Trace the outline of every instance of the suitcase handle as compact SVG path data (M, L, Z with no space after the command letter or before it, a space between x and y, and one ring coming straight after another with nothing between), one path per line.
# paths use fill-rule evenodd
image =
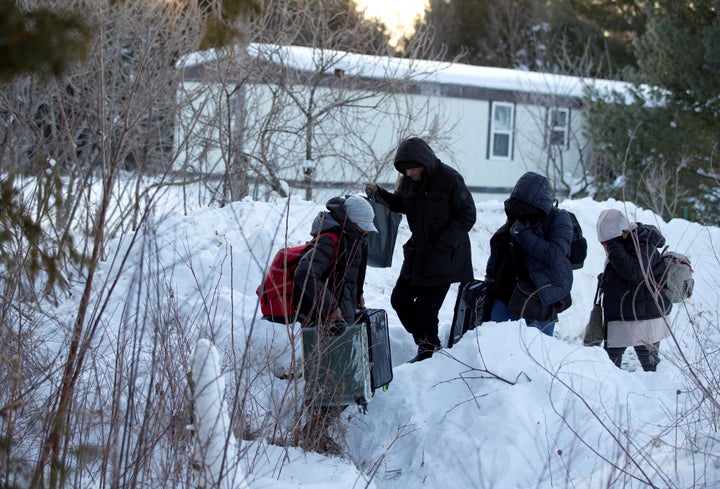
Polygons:
M325 324L321 325L317 323L313 323L313 324L307 327L315 327L316 331L320 332L325 336L339 336L343 334L350 325L346 323L341 323Z

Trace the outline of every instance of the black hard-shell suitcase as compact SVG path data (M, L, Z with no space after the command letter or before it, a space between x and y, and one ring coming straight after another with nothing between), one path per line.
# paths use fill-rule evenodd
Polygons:
M302 328L303 376L306 382L306 400L315 399L320 406L345 406L356 404L364 408L372 395L370 377L369 349L367 329L363 324L343 325L338 332L326 333L314 327Z
M362 309L357 311L356 318L358 322L366 326L368 335L368 339L370 346L370 360L371 386L373 393L377 389L381 389L385 390L393 378L391 352L389 337L387 313L382 309Z
M475 279L460 285L454 311L454 315L448 340L448 348L450 348L459 341L466 332L473 329L481 324L483 320L485 304L487 297L487 284L482 280Z

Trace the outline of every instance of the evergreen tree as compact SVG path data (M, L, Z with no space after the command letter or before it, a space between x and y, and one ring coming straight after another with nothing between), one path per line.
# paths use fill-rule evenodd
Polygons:
M644 31L644 17L635 0L553 0L548 4L547 17L548 30L546 35L548 71L585 76L595 76L605 78L619 78L638 65L633 50L633 39Z
M249 16L260 11L261 7L257 0L221 0L218 9L217 0L198 0L199 11L203 13L204 21L204 29L199 48L204 49L221 47L229 45L244 37L244 33L240 26Z
M510 0L503 2L492 0L430 0L424 19L425 24L434 31L434 47L436 52L443 54L445 60L452 60L460 57L461 61L476 65L504 67L514 67L520 65L533 65L536 26L537 22L536 7L538 0Z
M717 0L659 0L646 7L648 18L648 30L638 39L637 50L643 81L655 86L663 87L670 92L672 98L683 105L701 112L709 110L715 117L720 109L718 97L720 93L720 44L714 41L720 40L720 20L717 8L720 4Z
M644 19L634 0L509 0L501 2L490 0L431 0L425 15L425 24L435 31L435 47L438 52L445 50L445 59L451 60L462 54L463 60L471 64L504 67L520 67L532 70L589 76L618 77L627 69L637 65L632 49L633 36L644 31Z
M4 173L0 180L0 265L3 271L0 281L0 289L6 301L26 302L34 300L43 293L52 295L56 287L66 287L67 283L64 266L70 261L78 262L81 258L69 234L50 236L42 230L39 217L46 213L58 214L63 202L60 179L57 174L50 173L37 175L37 187L45 192L46 199L40 199L33 204L26 202L6 157L7 134L3 123L0 128L3 144L0 153L0 166ZM0 82L7 84L20 75L35 74L46 76L60 76L75 62L87 55L92 30L78 13L68 10L52 10L45 8L23 10L12 0L0 0ZM7 107L0 107L4 121L10 119ZM10 147L10 152L21 152L20 148ZM3 308L3 321L7 319Z
M0 64L0 81L8 81L17 75L34 72L59 76L69 65L87 54L91 31L78 13L70 11L55 11L45 8L24 11L20 9L14 0L0 0Z
M262 6L265 14L262 26L256 26L257 35L253 41L275 44L286 44L349 51L365 54L394 54L394 50L389 43L389 36L386 26L377 20L365 18L358 10L355 0L262 0Z
M635 103L628 104L622 95L611 103L606 103L596 96L588 107L589 122L588 129L596 148L605 158L605 171L598 172L599 197L627 198L662 214L665 218L686 217L714 224L720 223L720 195L713 169L713 157L720 132L720 122L718 118L720 87L719 69L720 45L714 41L720 38L720 20L718 16L718 1L659 0L644 7L647 22L645 31L637 38L635 49L638 61L640 79L648 84L635 89Z

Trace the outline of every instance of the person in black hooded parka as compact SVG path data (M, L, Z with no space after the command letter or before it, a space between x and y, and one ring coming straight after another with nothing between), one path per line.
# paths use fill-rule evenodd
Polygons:
M400 274L391 296L391 303L405 329L411 334L418 347L417 355L410 362L425 360L441 348L438 332L438 314L452 282L467 282L474 278L469 233L476 220L476 206L463 178L457 171L440 161L427 143L421 138L409 138L399 145L394 161L395 169L404 175L394 193L373 184L367 184L366 189L368 196L387 206L393 211L405 214L412 236L403 246L404 259Z

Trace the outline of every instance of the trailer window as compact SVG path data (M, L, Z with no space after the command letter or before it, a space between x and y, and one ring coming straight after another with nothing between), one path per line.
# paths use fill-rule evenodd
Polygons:
M514 106L512 103L498 102L493 102L491 111L490 132L490 139L489 143L490 151L490 158L495 159L512 159L513 132L514 116Z

